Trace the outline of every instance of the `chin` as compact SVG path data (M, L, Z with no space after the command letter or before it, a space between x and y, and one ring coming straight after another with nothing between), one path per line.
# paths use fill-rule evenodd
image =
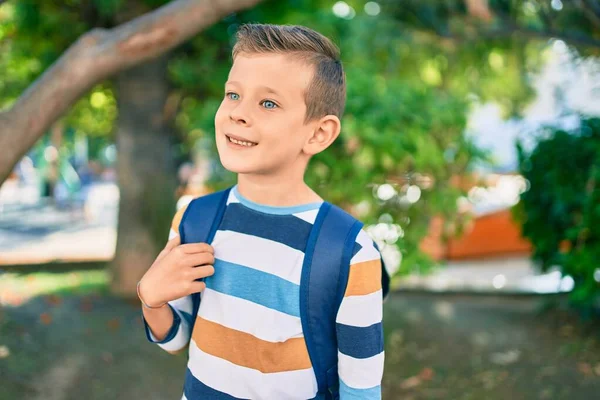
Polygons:
M257 168L246 160L241 160L243 159L236 158L229 156L225 156L220 154L220 159L221 163L225 169L233 173L240 174L246 174L259 172Z

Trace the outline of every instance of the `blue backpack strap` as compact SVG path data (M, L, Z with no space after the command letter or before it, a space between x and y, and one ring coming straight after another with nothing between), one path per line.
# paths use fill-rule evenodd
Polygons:
M363 224L338 207L326 202L321 207L312 228L307 244L301 278L300 291L300 312L302 326L307 347L318 385L318 398L327 399L338 399L339 381L337 369L337 343L335 322L338 309L343 297L348 278L350 261L353 251L356 238Z
M227 201L231 188L225 190L197 198L190 202L182 218L179 229L181 244L188 243L211 243L220 224L225 210ZM200 293L192 293L193 307L192 317L194 322L197 315L200 302Z
M386 298L389 292L390 288L390 277L387 271L387 270L383 257L381 257L381 261L382 291L382 295L384 299ZM378 245L373 240L374 247L380 252Z

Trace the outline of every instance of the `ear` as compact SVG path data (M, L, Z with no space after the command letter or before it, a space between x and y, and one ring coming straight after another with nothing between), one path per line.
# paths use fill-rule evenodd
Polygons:
M303 148L304 153L312 156L321 152L328 148L337 138L339 136L341 128L341 123L338 117L334 115L327 115L318 120L314 125L314 128L312 134L308 139Z

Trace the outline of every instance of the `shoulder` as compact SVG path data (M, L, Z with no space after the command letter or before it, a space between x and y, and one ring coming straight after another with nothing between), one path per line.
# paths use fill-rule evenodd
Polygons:
M372 238L363 227L356 236L353 252L351 260L351 264L367 261L375 260L379 260L381 256ZM344 218L349 219L355 222L362 222L346 211L333 203L328 203L331 205L331 209L337 211L336 215L340 218Z
M358 234L356 238L354 248L353 255L351 259L351 264L375 260L379 260L381 256L379 251L377 249L373 240L367 232L363 229L361 229Z
M184 214L188 206L187 204L178 209L174 216L172 220L171 226L171 230L172 234L178 234L179 232L179 227Z
M170 239L171 238L179 234L179 228L183 219L184 215L189 208L191 213L195 212L207 205L205 201L211 198L213 199L217 198L221 199L223 197L211 197L225 193L225 191L221 191L202 195L194 198L186 204L179 207L174 216L172 220L171 227ZM232 194L230 193L226 200L228 205L230 203L232 198Z
M357 236L353 256L350 261L348 282L346 287L345 296L361 296L371 294L382 289L382 270L381 257L380 253L375 246L374 242L365 230L361 230Z

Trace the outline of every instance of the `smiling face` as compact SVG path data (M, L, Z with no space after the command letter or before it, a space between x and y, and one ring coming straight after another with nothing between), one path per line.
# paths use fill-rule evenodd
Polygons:
M317 129L319 121L305 121L307 107L305 101L305 94L313 76L313 68L289 55L273 53L257 54L241 53L235 57L225 88L224 98L215 116L216 142L221 162L226 169L239 174L280 175L282 171L304 169L310 157L305 151L307 143Z

